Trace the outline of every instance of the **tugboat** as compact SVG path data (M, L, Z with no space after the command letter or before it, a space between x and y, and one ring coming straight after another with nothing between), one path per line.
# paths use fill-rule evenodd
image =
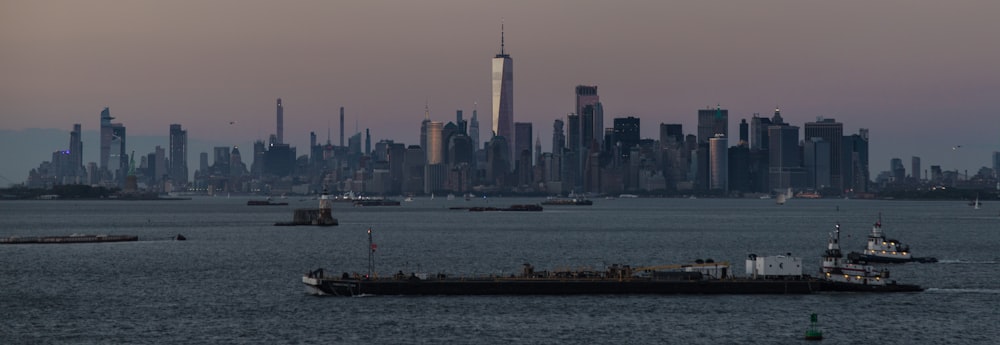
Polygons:
M844 260L839 246L840 234L840 224L836 224L835 230L831 234L821 267L820 278L823 282L820 288L824 291L867 291L894 292L918 292L924 289L916 285L898 284L893 280L889 280L889 271L885 269L876 269L875 267L851 260Z
M881 228L881 214L879 214L879 218L873 226L872 230L867 239L867 247L862 253L852 252L848 254L848 258L853 261L862 262L891 263L919 262L924 263L930 263L937 262L937 259L932 257L913 257L909 250L909 246L905 245L894 239L887 239L884 235Z

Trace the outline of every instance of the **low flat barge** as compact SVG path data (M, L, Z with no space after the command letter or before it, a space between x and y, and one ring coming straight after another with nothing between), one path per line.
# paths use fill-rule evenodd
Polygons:
M68 236L52 236L30 237L18 237L16 236L4 238L0 238L0 244L62 244L85 243L123 242L134 241L138 241L138 236L128 235L70 235Z
M555 205L578 206L588 206L593 205L593 201L586 199L579 199L575 198L569 199L551 198L541 202L542 205Z
M516 212L538 212L543 211L543 207L539 205L531 204L516 204L506 208L496 207L469 207L467 211L474 212L479 212L502 211L509 212L513 211ZM452 208L455 209L462 209L460 208Z
M900 284L890 279L888 270L878 270L871 266L842 259L839 243L839 224L831 234L818 277L802 274L802 259L789 254L760 257L751 253L746 260L746 277L733 277L728 262L698 261L692 264L651 266L634 268L628 265L610 265L604 270L584 270L536 271L532 265L525 263L521 274L467 277L455 277L440 273L433 275L412 272L408 275L400 271L389 277L379 277L374 268L374 254L376 246L371 241L371 229L368 230L370 251L368 274L353 273L329 274L322 268L308 272L301 278L307 293L315 295L348 296L371 295L569 295L630 294L805 294L825 292L861 292L868 293L919 292L925 290L918 285Z

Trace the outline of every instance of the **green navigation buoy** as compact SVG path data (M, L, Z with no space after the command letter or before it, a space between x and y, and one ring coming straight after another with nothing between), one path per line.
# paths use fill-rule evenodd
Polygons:
M809 327L806 332L805 337L806 340L822 340L823 338L822 332L818 326L818 318L816 313L811 314L810 323Z

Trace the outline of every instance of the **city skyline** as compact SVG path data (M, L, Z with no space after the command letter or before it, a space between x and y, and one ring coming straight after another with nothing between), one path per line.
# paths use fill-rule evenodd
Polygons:
M866 127L871 133L871 174L889 170L889 159L921 156L924 164L971 171L990 164L991 152L1000 150L1000 126L991 120L1000 112L991 99L1000 89L999 48L985 43L1000 27L991 17L1000 5L921 2L848 3L811 5L774 1L752 4L648 4L629 6L599 3L576 6L565 2L501 5L448 2L304 5L240 2L245 13L226 15L226 2L203 4L118 3L52 4L14 1L5 3L0 40L6 47L0 67L8 78L0 90L0 131L20 131L30 128L60 129L68 134L77 122L85 132L99 129L95 114L107 105L132 136L166 136L170 124L182 124L190 138L248 147L251 141L274 135L274 99L283 97L285 142L305 149L310 133L336 127L340 106L360 131L371 128L374 138L414 144L428 103L432 120L447 122L455 111L490 107L489 59L496 54L501 16L505 24L505 52L519 57L514 120L545 128L573 111L574 86L600 85L606 128L610 119L632 116L642 119L641 138L658 138L658 123L679 123L692 134L699 109L718 106L729 110L731 133L739 121L780 106L787 122L800 126L824 116L843 123L845 135ZM282 30L258 24L276 12L296 24ZM480 142L488 140L492 119L484 118ZM66 147L63 141L43 144L48 152ZM94 141L84 141L85 157L98 149ZM382 4L408 14L401 16L383 12ZM144 154L155 148L129 146L126 150ZM30 169L47 156L23 164ZM5 176L17 180L27 169ZM190 150L189 163L200 151ZM701 25L711 17L716 26Z

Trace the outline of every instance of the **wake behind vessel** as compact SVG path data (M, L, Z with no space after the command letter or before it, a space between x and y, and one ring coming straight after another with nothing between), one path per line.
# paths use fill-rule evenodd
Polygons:
M870 266L859 265L841 259L839 244L839 224L830 239L819 278L802 274L801 259L790 255L759 257L751 254L746 261L747 277L740 278L731 275L728 262L697 262L693 264L638 267L614 264L603 270L570 270L536 271L532 265L525 263L521 274L463 277L444 274L408 273L399 272L388 277L379 277L374 268L375 245L371 243L371 229L369 229L369 266L367 274L351 273L329 274L322 268L308 272L301 278L308 294L319 295L347 296L370 295L569 295L592 294L806 294L829 291L885 292L915 292L924 290L920 286L901 284L888 280L888 270L876 271Z

